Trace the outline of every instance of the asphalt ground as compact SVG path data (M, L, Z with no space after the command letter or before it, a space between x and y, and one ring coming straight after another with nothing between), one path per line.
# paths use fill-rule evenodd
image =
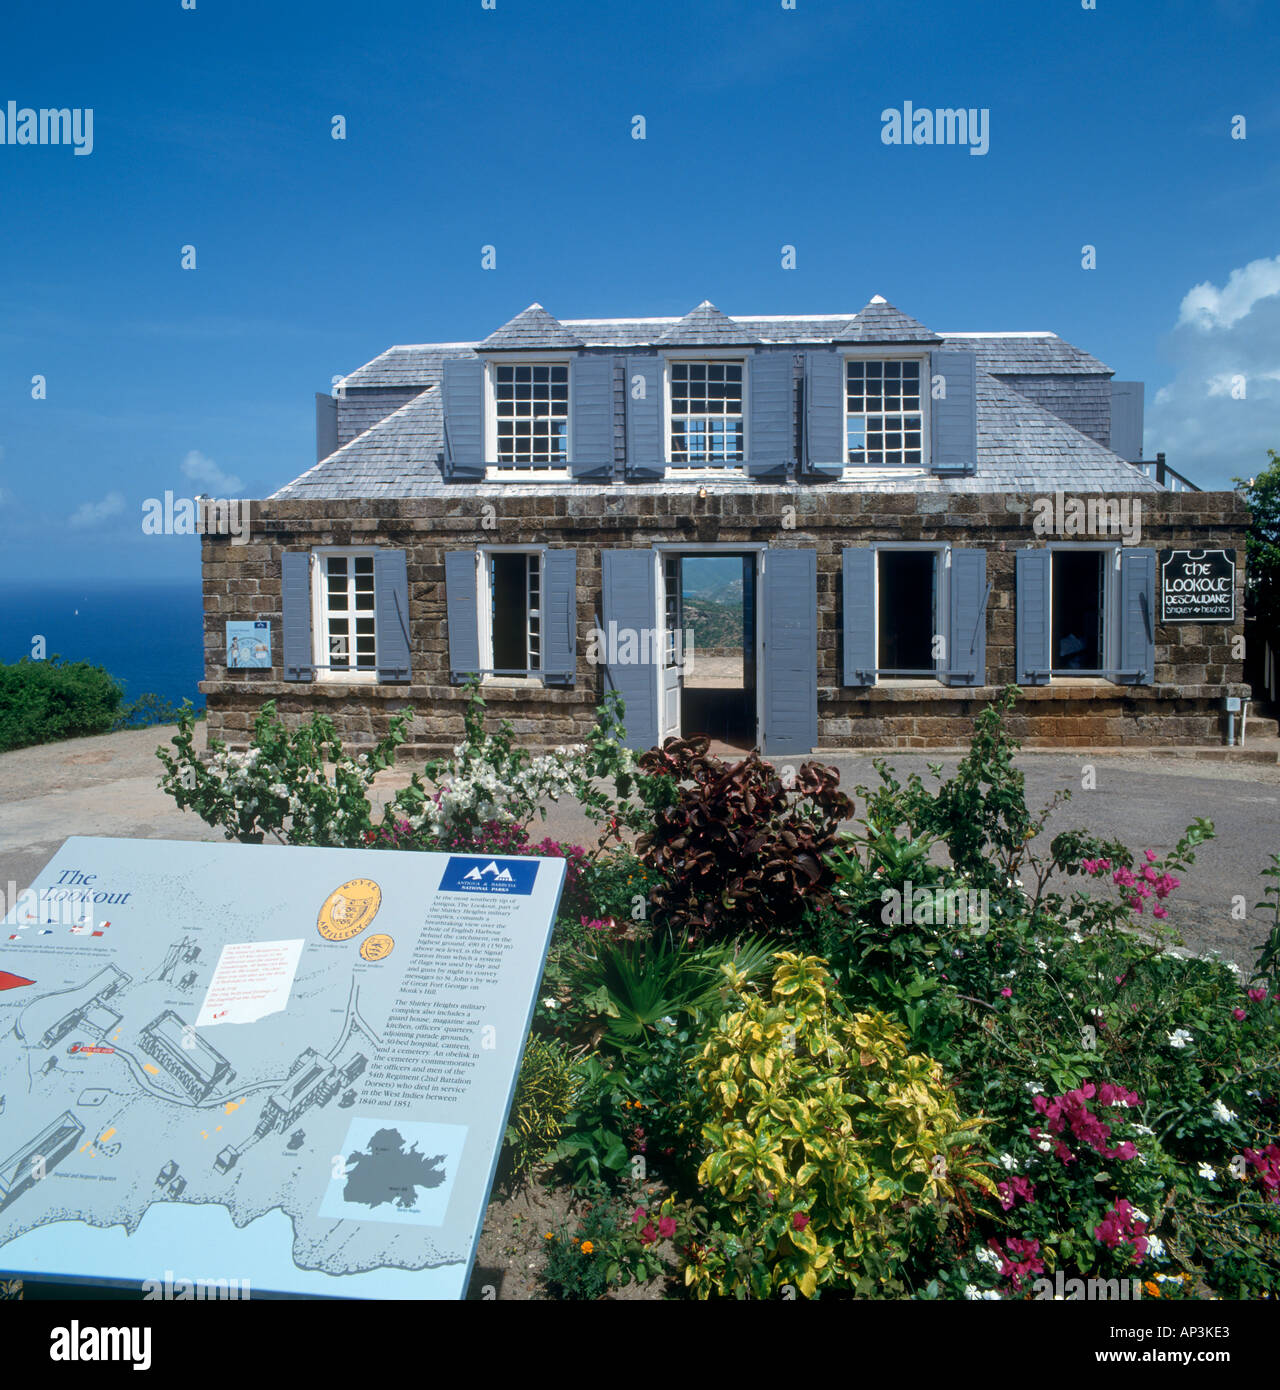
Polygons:
M1248 970L1265 939L1270 925L1255 909L1267 883L1261 873L1280 850L1280 766L1256 763L1199 761L1144 750L1121 756L1037 752L1020 755L1031 809L1047 804L1057 789L1070 789L1072 797L1051 815L1045 837L1074 826L1163 855L1198 815L1213 821L1216 833L1168 901L1170 920L1193 951L1216 950ZM69 741L0 755L0 894L7 895L10 882L22 891L69 835L222 841L221 832L175 806L158 787L160 765L153 754L173 731L155 728ZM552 804L538 834L581 843L594 844L594 831L575 803ZM878 780L870 755L823 754L821 760L836 765L845 791ZM929 762L954 770L958 756L896 752L885 755L900 779L917 770L930 786ZM382 775L377 785L382 797L408 779L407 766ZM1249 910L1245 921L1232 917L1233 902L1242 896Z

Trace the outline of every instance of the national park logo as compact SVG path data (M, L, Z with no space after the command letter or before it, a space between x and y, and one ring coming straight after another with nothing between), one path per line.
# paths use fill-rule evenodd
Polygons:
M349 941L366 928L373 920L379 909L382 895L379 885L372 880L354 879L342 884L329 895L320 910L317 922L318 933L326 940L336 942Z

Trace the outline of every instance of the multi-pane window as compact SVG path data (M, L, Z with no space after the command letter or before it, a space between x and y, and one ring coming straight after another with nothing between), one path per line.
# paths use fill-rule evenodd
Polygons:
M741 462L744 457L744 368L741 362L707 361L670 362L670 463L679 467L702 467Z
M914 360L871 360L851 359L846 362L846 415L847 463L854 465L920 465L923 460L923 421L921 397L921 362Z
M1099 550L1054 550L1051 561L1051 672L1064 675L1102 672L1105 666L1106 552Z
M510 676L535 675L542 671L542 566L540 552L489 552L489 580L491 651L488 665L494 674Z
M492 370L496 412L496 446L497 468L526 469L565 466L568 457L569 369L567 364L497 364Z
M669 667L680 664L682 631L682 563L679 555L667 554L664 564L665 636L664 665Z
M333 671L374 671L376 667L374 560L372 555L338 555L325 555L321 561L323 576L323 628L326 656L321 664Z

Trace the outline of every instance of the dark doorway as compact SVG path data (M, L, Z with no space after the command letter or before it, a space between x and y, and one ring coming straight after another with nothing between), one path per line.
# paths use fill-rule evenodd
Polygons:
M686 642L692 643L692 663L686 663L682 676L680 729L684 738L700 733L735 750L748 751L757 743L756 648L756 561L754 555L694 554L681 557L681 609Z
M1052 671L1089 673L1101 671L1104 665L1103 616L1104 572L1104 553L1100 551L1054 551L1052 555Z
M879 636L878 664L882 674L891 677L931 674L938 667L934 654L934 636L938 630L936 621L937 555L933 550L890 551L881 549L878 553L878 614Z

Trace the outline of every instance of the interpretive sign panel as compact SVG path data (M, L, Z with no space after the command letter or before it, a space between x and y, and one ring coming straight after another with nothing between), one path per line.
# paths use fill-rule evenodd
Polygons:
M0 923L0 1271L33 1277L167 1287L373 1298L459 1298L466 1290L565 873L562 860L74 837L69 839Z
M1233 623L1235 618L1235 563L1224 549L1198 551L1164 550L1160 555L1162 622Z

